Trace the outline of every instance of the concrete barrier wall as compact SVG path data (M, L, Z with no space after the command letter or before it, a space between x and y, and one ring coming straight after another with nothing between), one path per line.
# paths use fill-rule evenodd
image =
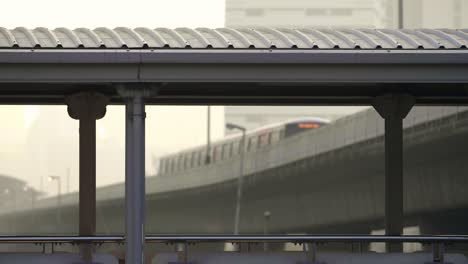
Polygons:
M299 134L293 137L287 138L271 146L264 147L255 152L245 153L244 175L249 175L269 169L281 166L303 159L315 156L384 135L384 121L374 109L370 108L352 115L341 118L326 126ZM160 175L153 177L147 177L147 194L159 193L192 188L219 183L235 179L239 173L239 156L235 156L230 159L221 161L205 166L174 173ZM433 120L463 112L468 111L468 107L415 107L408 115L404 122L404 127L407 128ZM118 184L98 188L97 199L101 201L121 199L125 193L123 184ZM78 198L78 194L71 194L62 196L62 205L76 205ZM56 206L56 198L52 197L38 202L36 208L48 208ZM7 207L3 212L9 211Z

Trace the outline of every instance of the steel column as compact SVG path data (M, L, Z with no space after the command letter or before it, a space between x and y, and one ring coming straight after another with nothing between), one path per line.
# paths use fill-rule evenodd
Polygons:
M385 225L386 235L391 236L397 236L402 235L404 223L403 210L403 120L406 116L414 104L414 98L407 95L386 95L375 98L374 102L374 107L385 121ZM402 252L402 243L392 244L386 243L387 252Z
M105 116L108 100L105 96L93 93L79 93L66 98L66 102L68 106L68 112L71 117L79 120L79 236L93 236L96 232L96 120ZM91 243L83 243L80 248L81 253L84 262L92 263L93 247Z
M145 121L146 115L144 101L144 97L150 94L151 90L143 87L122 85L118 87L119 94L127 99L126 108L126 168L125 193L126 211L126 255L125 260L127 264L144 263L144 245L145 239L144 235L145 203Z
M143 263L144 233L145 179L145 120L145 111L142 95L135 95L128 101L126 108L127 114L126 133L127 131L126 140L126 170L126 236L127 240L126 247L126 264Z

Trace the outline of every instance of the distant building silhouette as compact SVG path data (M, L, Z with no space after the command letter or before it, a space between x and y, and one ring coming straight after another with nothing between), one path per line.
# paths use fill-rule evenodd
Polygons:
M314 1L294 0L285 1L281 0L259 0L255 1L237 0L226 0L226 26L232 27L243 26L301 27L350 27L354 28L365 27L396 27L397 16L395 11L397 1L377 0L318 0Z

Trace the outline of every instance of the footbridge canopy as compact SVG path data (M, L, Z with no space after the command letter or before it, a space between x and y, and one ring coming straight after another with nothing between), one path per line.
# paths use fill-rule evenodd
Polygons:
M183 28L172 29L162 28L98 28L94 29L40 28L30 29L20 27L13 29L0 28L0 103L27 103L62 104L65 96L79 91L90 90L108 95L113 103L122 103L115 84L152 85L157 91L152 98L148 98L147 103L166 104L369 104L372 97L385 93L404 92L415 96L418 104L465 103L468 97L468 29L419 29L415 30L365 29L328 29L220 28L216 29L200 28L195 29Z

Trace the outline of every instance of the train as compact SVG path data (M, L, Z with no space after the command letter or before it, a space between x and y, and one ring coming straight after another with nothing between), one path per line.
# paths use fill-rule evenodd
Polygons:
M173 154L165 156L159 159L158 175L176 173L229 159L234 156L240 154L240 148L242 137L241 133L238 133L213 142L212 142L209 155L207 155L207 146L205 145L189 149ZM253 152L265 147L273 145L282 140L306 131L319 128L330 123L329 119L314 117L312 118L306 118L290 120L284 122L272 124L252 130L246 132L244 147L244 152Z

